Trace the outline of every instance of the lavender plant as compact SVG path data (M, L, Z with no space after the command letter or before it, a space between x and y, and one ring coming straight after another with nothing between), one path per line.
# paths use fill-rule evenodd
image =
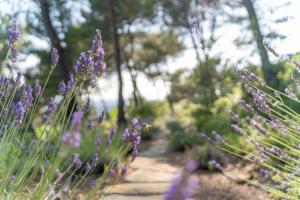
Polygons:
M51 55L51 65L48 76L43 86L40 85L40 81L36 80L33 86L25 83L20 72L16 74L11 70L5 70L11 65L15 65L19 54L17 46L21 36L21 31L15 22L8 32L8 39L7 44L9 48L5 60L1 63L0 74L0 147L0 199L52 199L63 198L67 191L71 191L92 175L93 171L101 161L99 155L112 154L112 159L106 164L105 169L101 177L97 179L87 198L92 198L94 194L101 186L111 170L117 167L117 165L122 165L122 176L126 173L128 165L124 159L129 150L134 149L132 154L134 158L138 155L137 147L140 142L140 131L142 126L137 119L133 119L130 127L124 131L122 142L118 144L118 149L110 152L118 131L112 127L107 136L100 134L94 142L94 146L89 146L92 152L90 159L82 160L79 152L82 147L82 138L88 136L90 130L97 131L101 130L99 126L104 121L104 113L94 118L89 118L90 103L88 98L81 98L91 94L98 78L102 76L106 68L103 45L100 30L96 29L96 34L89 50L80 54L74 69L74 73L67 82L61 81L58 86L57 93L50 98L46 110L42 115L40 111L41 103L48 82L59 61L58 51L53 47ZM33 120L37 121L37 129L41 130L38 137L33 137L30 130ZM71 108L71 114L68 114L67 108ZM88 127L85 129L85 121L88 121ZM101 142L106 137L107 143ZM68 163L66 167L62 167L64 163ZM73 152L71 157L67 152ZM75 103L72 99L76 99Z
M299 163L300 155L299 145L300 139L299 135L300 125L300 115L295 109L300 103L297 97L297 91L287 87L284 92L279 91L272 88L267 85L258 76L248 71L242 70L237 72L242 82L244 89L252 98L252 102L240 101L241 106L248 114L244 119L235 113L231 113L232 119L235 123L230 126L237 133L245 138L245 147L251 147L251 151L247 148L237 148L235 144L231 144L223 140L218 133L214 132L212 139L205 134L201 134L207 141L225 151L255 163L264 177L269 180L263 182L245 180L270 192L275 196L288 199L300 199L300 187L299 183L300 179ZM294 71L299 73L300 69L299 61L292 60L285 60L288 65L293 68ZM270 45L266 44L266 49L277 57L281 57ZM293 81L294 88L298 88L300 83L294 73L291 78ZM215 167L225 172L220 163L214 161ZM290 105L292 101L294 106Z

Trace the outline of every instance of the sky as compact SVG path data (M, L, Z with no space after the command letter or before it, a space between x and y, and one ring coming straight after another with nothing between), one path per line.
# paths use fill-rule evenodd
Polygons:
M258 3L266 12L266 17L272 19L280 18L282 16L288 16L289 20L285 23L277 24L272 28L288 37L286 39L270 41L273 47L281 54L288 54L298 52L300 51L300 42L299 38L300 34L300 0L291 0L291 5L278 9L273 13L267 10L271 5L275 7L281 5L286 0L259 0ZM240 33L238 26L225 26L227 27L220 31L222 36L215 49L222 50L222 59L228 59L233 63L240 59L242 59L246 56L249 56L249 52L247 48L241 49L234 46L233 41ZM163 100L169 92L168 84L160 80L156 81L151 81L141 74L138 78L138 86L141 92L142 96L149 100ZM110 107L116 105L118 84L116 75L111 76L104 76L99 82L100 93L98 92L92 96L92 100L96 103L103 99ZM196 64L196 61L194 52L191 48L187 48L185 51L173 58L169 58L167 62L160 66L170 72L173 72L179 69L193 69ZM4 14L8 13L16 7L21 1L25 11L29 4L25 4L30 0L0 0L0 13ZM124 95L125 99L130 99L132 92L132 87L129 74L123 71L124 79ZM38 63L38 59L33 56L29 56L25 63L21 63L24 68ZM256 54L250 58L252 63L259 64L259 60ZM36 45L47 47L46 43L42 41L34 39ZM190 47L191 43L188 38L184 39L185 46ZM276 58L269 56L272 60L276 61Z

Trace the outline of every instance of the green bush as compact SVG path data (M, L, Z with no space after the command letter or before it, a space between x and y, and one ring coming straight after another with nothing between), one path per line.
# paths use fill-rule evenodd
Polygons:
M183 151L191 147L200 142L199 136L197 135L195 131L185 131L185 129L181 126L179 122L175 121L167 123L167 126L170 132L170 137L168 149L172 151L178 152L179 151Z
M157 117L163 115L167 108L165 103L157 101L144 101L144 102L139 104L139 105L130 104L127 108L126 110L129 117L130 119L133 116L140 119L148 119L152 120L152 119Z

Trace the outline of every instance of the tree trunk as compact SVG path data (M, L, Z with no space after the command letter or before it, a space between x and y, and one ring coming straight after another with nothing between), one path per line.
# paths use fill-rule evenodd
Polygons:
M137 85L137 78L133 71L131 66L130 65L128 60L127 62L127 67L130 74L131 80L133 87L133 98L135 106L137 106L139 104L139 100L138 93L139 93Z
M113 2L113 0L109 0L109 4L111 17L111 23L113 34L112 33L113 38L115 55L115 60L118 78L119 85L118 92L118 125L125 125L126 123L124 108L123 88L123 81L121 69L121 58L120 51L119 36L117 30L116 18L115 13Z
M131 65L130 66L129 57L134 55L135 50L134 45L134 37L130 30L131 28L131 23L128 23L128 30L129 42L131 46L130 51L130 56L127 56L127 67L130 74L133 88L133 95L135 106L136 106L140 103L141 97L138 87L137 82L137 70L135 66L133 65L135 64Z
M48 0L40 0L40 6L42 18L42 20L44 24L46 32L50 40L53 47L57 49L59 56L60 56L58 66L59 64L59 68L61 71L61 78L66 81L70 78L70 71L67 66L66 61L65 52L64 54L64 49L61 45L61 42L53 26L50 16L50 1Z
M272 66L268 56L267 50L265 48L263 41L263 37L260 28L257 15L256 14L253 4L252 0L243 0L243 4L245 7L248 13L250 24L251 29L255 38L260 57L262 66L262 71L266 82L272 84L272 83L276 77L276 72L272 71Z

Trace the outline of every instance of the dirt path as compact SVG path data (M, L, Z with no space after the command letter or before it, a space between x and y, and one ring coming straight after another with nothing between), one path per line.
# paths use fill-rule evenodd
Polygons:
M163 199L164 194L175 174L180 172L182 166L178 165L175 166L169 163L170 159L166 156L167 138L160 133L152 142L149 149L141 153L139 157L131 164L131 169L127 175L118 183L104 189L104 200L159 200ZM231 181L220 173L208 173L204 171L199 173L199 177L200 187L195 194L194 199L205 200L268 200L270 199L266 193L254 187L246 185L241 185Z
M155 139L151 143L151 145L149 149L141 153L137 159L131 164L132 171L127 174L121 182L108 188L103 189L108 192L105 192L104 197L105 200L158 200L163 199L163 195L165 191L169 185L174 176L174 174L180 171L180 167L171 166L168 162L168 160L165 154L166 152L167 142L165 136L161 135L157 135Z

